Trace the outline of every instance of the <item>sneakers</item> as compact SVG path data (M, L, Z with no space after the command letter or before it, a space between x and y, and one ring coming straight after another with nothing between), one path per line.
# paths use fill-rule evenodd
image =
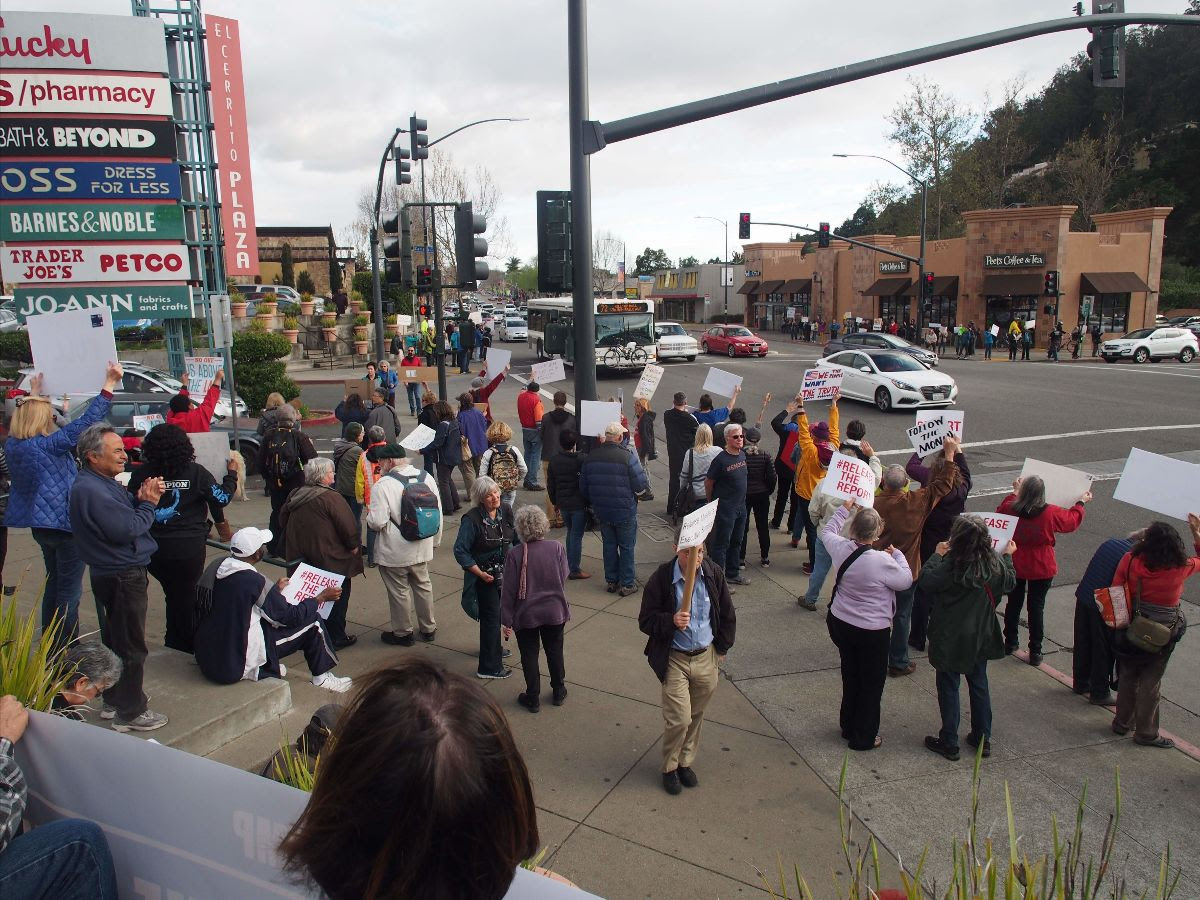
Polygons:
M769 559L764 557L760 561L760 566L763 568L770 568L771 564Z
M413 634L411 632L404 635L398 635L392 631L385 631L380 633L380 638L383 643L391 645L404 646L413 646L415 641Z
M618 585L615 583L606 583L606 591L611 594L616 593Z
M518 704L526 709L531 713L538 713L540 710L540 698L524 693L520 693L517 698Z
M123 722L113 717L112 730L120 732L145 732L155 730L168 724L168 719L165 715L147 710L129 722Z
M931 751L938 754L951 761L956 761L960 759L960 753L957 746L953 746L948 744L939 737L931 736L926 736L924 739L924 746Z
M740 574L732 578L727 579L727 584L739 585L743 586L750 585L753 581Z
M569 580L585 580L591 578L590 574L581 570L581 571L570 573L568 577Z
M340 650L345 649L356 644L358 639L357 635L345 635L345 636L332 641L335 650Z
M287 667L283 663L279 663L279 674L280 678L284 678L287 674Z
M910 661L906 666L898 667L889 666L887 675L891 677L903 677L912 674L916 669L918 664L914 661Z
M510 677L513 673L511 669L503 669L498 673L489 673L477 672L476 677L482 680L498 680Z
M690 788L697 787L699 783L698 778L695 773L690 767L680 766L677 770L678 779L683 786Z
M102 720L114 720L116 713L116 709L108 704L104 702L99 715Z
M523 486L524 490L531 491L545 491L545 487L541 485L537 484L527 484Z
M352 678L337 676L330 672L326 672L318 676L312 677L312 685L335 692L344 693L348 691L352 685Z
M1028 664L1035 667L1040 666L1043 661L1043 654L1040 652L1036 652L1031 650L1028 655Z
M622 597L626 597L636 593L638 588L636 584L621 586L617 593Z
M739 570L742 570L747 568L747 566L744 559L740 561L739 566Z
M811 576L813 572L813 565L807 562L802 564L801 570L804 575Z
M553 694L552 701L555 706L562 706L568 694L567 688L564 685L563 687L553 688Z
M423 642L433 642L436 637L436 630L431 632L419 632L420 638Z
M983 743L982 758L989 758L991 754L990 740L984 739ZM979 738L971 734L968 734L966 740L969 745L974 748L978 748L979 744Z
M670 772L663 773L662 778L664 790L671 795L679 795L682 791L682 786L677 769Z
M803 609L810 611L817 611L818 607L816 602L810 602L803 596L797 597L797 605Z

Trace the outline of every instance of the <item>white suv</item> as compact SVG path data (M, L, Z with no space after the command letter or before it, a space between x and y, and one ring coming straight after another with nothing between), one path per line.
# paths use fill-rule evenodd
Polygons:
M1131 359L1137 363L1144 363L1150 360L1159 361L1163 359L1176 358L1185 363L1190 363L1196 356L1200 347L1197 336L1187 329L1178 327L1156 327L1136 330L1121 337L1104 342L1100 352L1105 362L1112 363L1120 359Z
M695 360L699 352L698 343L695 338L691 337L679 323L659 321L654 324L656 339L656 355L659 360L670 358L684 358L689 362Z

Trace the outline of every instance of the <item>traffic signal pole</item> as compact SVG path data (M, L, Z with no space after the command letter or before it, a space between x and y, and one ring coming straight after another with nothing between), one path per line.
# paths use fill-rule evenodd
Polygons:
M587 41L587 0L568 0L569 88L569 133L573 286L573 317L575 346L574 385L576 402L596 399L595 303L592 286L591 201L590 164L584 132L589 112Z

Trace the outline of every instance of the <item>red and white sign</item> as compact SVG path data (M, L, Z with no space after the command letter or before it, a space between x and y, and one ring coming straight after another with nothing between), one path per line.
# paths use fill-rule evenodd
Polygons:
M211 99L218 159L218 175L222 205L222 225L227 276L255 276L260 274L254 212L248 133L238 21L206 15L207 43L211 84Z
M0 18L0 68L7 70L48 69L88 69L100 71L168 72L163 19L148 16L110 15L6 11Z
M845 370L837 366L827 366L806 370L803 376L801 394L803 401L829 400L840 390Z
M182 244L159 244L27 245L6 245L2 251L4 279L18 284L163 281L189 281L192 277L189 253Z
M285 598L292 604L298 604L307 599L315 597L328 587L341 588L345 576L330 572L302 563L289 578L287 586L282 591ZM333 607L333 601L323 601L318 606L318 615L323 619L327 619Z
M1017 516L995 513L985 513L981 515L988 529L993 549L998 552L1003 553L1012 539L1018 520Z
M173 111L170 84L164 77L148 75L98 75L80 72L4 72L0 80L0 113L77 114L103 113L113 115L171 116Z
M837 453L832 460L827 473L821 483L821 491L831 497L853 501L861 507L873 507L876 485L874 474L869 465L856 458Z

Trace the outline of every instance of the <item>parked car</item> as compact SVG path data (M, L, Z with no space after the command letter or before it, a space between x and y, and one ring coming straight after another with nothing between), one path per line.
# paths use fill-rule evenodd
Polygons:
M670 358L685 358L688 362L696 360L699 350L699 345L695 338L690 337L680 323L659 321L654 324L656 338L657 356L659 360Z
M528 338L527 323L522 319L515 316L506 316L498 319L497 334L497 339L504 342L523 341Z
M902 338L887 333L871 332L856 332L841 336L828 342L822 350L823 358L846 350L869 349L891 350L906 353L928 367L937 367L938 363L937 355Z
M1131 359L1136 363L1144 363L1150 360L1159 361L1163 359L1176 358L1185 363L1189 363L1195 358L1200 347L1196 334L1184 327L1171 326L1141 329L1128 333L1120 338L1107 340L1101 346L1100 353L1106 363L1113 363L1120 359Z
M0 307L0 333L7 333L21 330L24 327L18 318L15 312L10 309Z
M765 357L768 352L768 343L743 325L716 325L706 331L701 340L701 347L704 353L724 353L730 357L743 356L752 356Z
M1165 324L1176 327L1189 327L1193 325L1200 325L1200 315L1184 315L1169 318Z
M958 388L953 378L947 374L931 370L906 353L892 350L865 349L841 351L825 359L824 364L837 366L843 370L841 397L871 403L884 413L894 408L913 409L927 407L943 407L954 403L958 396Z

